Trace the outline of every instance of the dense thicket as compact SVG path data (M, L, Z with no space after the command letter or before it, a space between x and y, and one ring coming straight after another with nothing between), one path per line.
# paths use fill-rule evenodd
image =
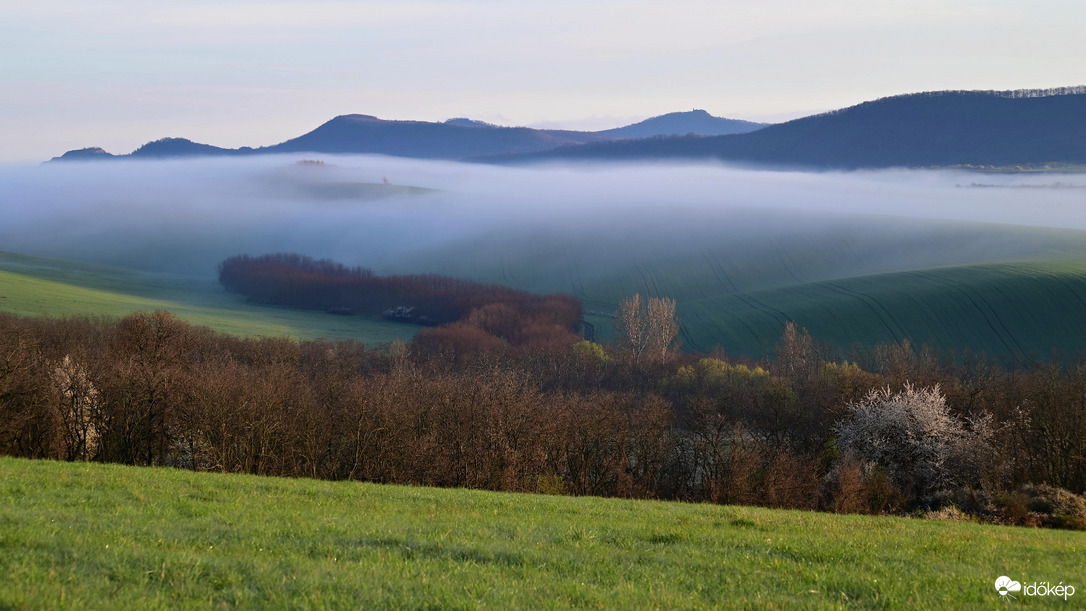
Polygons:
M433 326L451 325L436 331L423 333L420 344L432 351L465 351L483 347L496 348L507 345L565 349L577 339L575 334L582 315L581 302L568 295L539 295L499 285L487 284L433 274L378 276L366 268L346 266L326 259L318 260L296 254L277 253L255 257L239 254L219 264L219 279L224 287L259 303L348 314L379 316L392 320Z
M585 341L564 350L477 349L456 354L427 350L422 342L375 350L356 343L234 338L189 325L160 310L115 320L0 317L0 452L17 456L172 466L201 470L538 492L676 499L848 511L902 511L951 505L1002 522L1083 525L1077 508L1083 499L1049 485L1081 494L1086 486L1086 369L1041 365L1029 370L1004 370L976 358L948 364L904 344L881 347L863 366L826 360L804 330L789 326L772 364L734 363L723 358L689 355L650 360ZM887 452L864 445L883 434L899 440L918 431L918 441Z

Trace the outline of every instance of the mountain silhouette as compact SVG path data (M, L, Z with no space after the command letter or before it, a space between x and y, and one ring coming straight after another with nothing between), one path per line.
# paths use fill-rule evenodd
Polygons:
M221 148L210 145L197 143L183 138L163 138L143 145L129 155L135 158L160 158L206 156L237 154L239 150Z
M255 150L264 153L306 152L355 154L366 153L430 159L451 159L499 153L518 153L548 150L567 144L579 144L608 139L595 133L555 130L539 130L522 127L501 127L464 119L456 119L442 123L415 121L389 121L366 115L355 114L336 117L308 133L276 145Z
M99 147L89 147L81 149L71 150L60 156L52 158L50 161L77 161L100 160L112 158L116 157Z
M489 159L496 162L523 162L548 160L713 159L744 163L813 168L842 169L900 167L997 166L1086 163L1086 86L1051 90L1024 90L1003 92L951 91L902 95L863 103L852 107L769 126L750 133L710 137L691 136L629 140L564 147L532 155L510 156Z
M181 138L166 138L147 143L128 155L112 155L97 147L70 151L51 161L79 161L116 158L157 158L303 152L353 154L378 154L431 159L457 159L499 154L517 154L551 150L561 146L599 142L631 137L637 134L659 135L677 133L715 134L724 129L745 129L758 124L713 117L703 110L659 116L631 126L598 132L499 126L467 118L455 118L442 122L384 120L370 115L356 114L338 116L303 135L275 145L257 148L228 149L197 143Z
M598 133L629 139L647 138L656 136L679 135L686 135L690 134L707 136L724 135L749 132L764 128L766 124L733 119L715 117L703 110L691 110L691 111L671 113L655 117L627 126L602 131Z
M96 147L67 152L53 161L130 158L157 158L275 153L381 154L416 158L485 161L495 163L524 163L555 160L712 159L738 163L822 169L902 167L993 166L1086 163L1086 86L1046 90L990 91L947 91L899 95L771 126L720 118L698 110L662 115L629 126L596 132L498 126L465 118L455 118L442 123L419 121L392 121L359 114L338 116L305 134L275 145L258 148L225 149L178 138L166 138L146 144L129 155L114 156Z

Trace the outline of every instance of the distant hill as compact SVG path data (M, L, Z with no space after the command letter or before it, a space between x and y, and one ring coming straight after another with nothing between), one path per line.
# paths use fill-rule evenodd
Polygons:
M356 115L338 116L308 133L280 144L255 150L264 153L303 152L332 153L369 153L428 159L451 159L499 153L521 153L548 150L564 145L604 140L609 137L587 132L540 130L522 127L501 127L464 119L456 119L443 123L416 121L390 121L367 115Z
M452 118L445 121L446 124L482 127L495 127L495 125L481 121L474 120L467 118Z
M272 146L257 148L228 149L197 143L181 138L164 138L144 145L129 155L111 155L98 147L67 152L51 161L79 161L116 158L155 158L304 152L354 154L377 154L430 159L456 159L493 155L534 153L566 146L628 138L665 135L675 133L718 134L756 128L757 124L713 117L703 110L656 117L631 126L598 132L499 126L466 118L453 118L442 123L419 121L401 121L385 120L369 115L355 114L338 116L303 135Z
M1086 86L1051 90L1024 90L1004 92L974 91L947 91L904 95L867 102L848 108L773 125L749 133L710 137L692 136L619 141L561 148L544 153L492 160L502 162L587 159L602 160L631 159L718 159L735 162L822 168L861 168L949 166L1006 166L1052 163L1086 164Z
M116 156L99 147L88 147L90 148L79 149L68 151L62 155L51 159L50 161L76 161L99 160L112 158Z
M764 127L768 124L716 117L703 110L692 110L685 112L678 112L657 116L631 125L597 132L620 138L648 138L656 136L681 135L693 134L707 136L725 135L750 132Z
M163 138L143 145L129 155L135 158L156 158L179 157L208 156L231 154L238 154L239 150L221 148L210 145L197 143L183 138Z
M995 166L1086 163L1086 87L1045 90L928 92L884 98L843 109L769 126L715 117L699 110L667 114L624 127L596 132L505 127L459 117L442 123L419 121L393 121L357 114L338 116L308 133L275 145L258 148L226 149L175 138L153 141L126 156L113 156L100 149L81 149L53 159L58 161L122 158L150 158L306 152L339 154L366 153L430 159L467 159L498 163L522 163L551 160L713 159L750 164L831 169L898 167Z

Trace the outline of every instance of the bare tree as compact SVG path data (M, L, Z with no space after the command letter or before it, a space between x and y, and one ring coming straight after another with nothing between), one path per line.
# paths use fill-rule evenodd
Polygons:
M658 362L668 359L680 329L680 323L676 313L676 302L669 298L649 297L645 303L638 293L621 301L615 313L615 323L622 345L630 351L636 362L644 355Z
M642 313L641 295L636 294L621 301L615 313L615 327L619 334L621 344L631 352L635 362L639 359L645 348L645 322Z
M813 340L807 329L798 327L794 321L787 321L784 333L778 342L776 348L777 363L780 374L794 382L808 379L815 375L818 364L814 348Z
M670 354L680 329L680 324L676 312L676 303L674 299L649 297L647 305L646 320L646 348L652 359L663 362Z

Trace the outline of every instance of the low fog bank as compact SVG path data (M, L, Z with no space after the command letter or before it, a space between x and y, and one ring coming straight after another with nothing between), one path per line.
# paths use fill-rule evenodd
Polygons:
M442 271L502 280L508 268L528 263L543 266L555 249L578 249L595 263L685 256L726 243L756 249L759 243L805 240L841 243L844 236L883 240L899 234L916 247L886 254L903 266L941 260L932 251L950 251L952 260L988 260L1037 254L1048 234L1018 246L1003 233L972 233L958 221L1086 230L1086 209L1082 205L1086 175L979 174L948 171L899 171L816 173L741 170L719 165L638 165L514 168L378 157L318 157L324 163L299 163L306 155L233 159L93 162L0 167L0 250L210 277L219 261L233 254L291 251L389 271ZM512 257L508 254L529 239L539 246ZM1084 242L1078 234L1052 232L1063 241ZM452 265L450 251L468 258Z

